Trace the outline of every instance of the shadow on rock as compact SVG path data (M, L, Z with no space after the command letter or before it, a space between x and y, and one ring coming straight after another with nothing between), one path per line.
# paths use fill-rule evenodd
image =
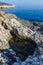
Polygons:
M34 53L34 51L37 45L36 44L33 40L30 39L21 41L16 39L17 40L14 39L10 41L9 44L14 51L15 51L17 55L17 57L18 55L21 60L22 61L26 60L26 59L29 55L33 55Z

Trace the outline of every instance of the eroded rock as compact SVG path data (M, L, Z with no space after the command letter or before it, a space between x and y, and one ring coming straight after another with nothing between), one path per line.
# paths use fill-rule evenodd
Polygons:
M9 30L5 30L3 26L1 24L0 27L0 49L4 50L2 49L8 49L9 47L8 41L12 38L11 34L10 34Z
M20 22L20 20L18 20L16 16L0 12L0 48L2 50L4 49L5 50L5 49L9 49L11 47L16 52L17 56L19 56L21 60L24 61L28 57L28 55L33 55L35 49L37 45L37 43L42 43L43 37L42 38L40 36L43 36L41 34L37 33L37 31L34 30L35 28L34 28L36 26L36 24L34 24L34 27L33 24L31 23L31 26L29 22L29 26L28 26L23 23ZM38 35L35 37L36 34ZM33 28L31 28L33 26ZM12 40L12 38L14 39ZM11 58L13 58L12 56ZM37 36L38 36L38 37ZM37 38L36 37L37 37Z

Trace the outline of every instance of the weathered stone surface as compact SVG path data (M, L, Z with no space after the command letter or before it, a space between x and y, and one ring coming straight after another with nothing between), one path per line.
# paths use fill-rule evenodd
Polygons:
M8 41L12 38L11 34L10 34L9 30L5 30L3 26L1 24L0 27L0 49L4 50L2 49L8 49L9 47Z
M11 31L18 37L23 38L25 38L23 39L28 38L34 34L36 33L34 32L29 28L23 25L18 21L15 19L10 19L10 22L9 20L5 20L3 23L3 24L7 24L6 25L10 31ZM8 21L9 21L9 22L8 23Z
M20 58L20 60L24 61L29 55L33 55L34 51L37 45L37 43L43 43L43 34L40 33L40 30L37 30L40 29L39 27L43 26L42 22L41 24L40 23L38 24L38 23L33 23L33 22L32 23L29 22L29 23L26 22L25 20L25 23L21 20L17 18L15 15L12 15L12 14L7 14L3 12L0 12L0 48L1 50L6 50L6 49L9 49L11 47L16 52L17 55ZM11 60L13 58L16 61L13 57L12 54L8 53L7 54L5 53ZM13 37L13 40L12 40L12 37ZM11 56L10 58L9 56ZM27 24L28 24L28 25ZM37 27L36 27L37 26ZM10 55L9 54L10 54ZM6 60L6 59L5 59ZM2 61L3 61L3 60ZM6 62L6 61L5 62Z
M3 52L0 52L0 65L12 65L12 63L17 62L16 56L17 57L15 52L11 49L7 49L9 50L3 50Z
M39 41L40 43L42 39L43 41L43 36L35 31L31 30L32 29L26 26L21 23L19 23L21 22L13 18L9 20L6 19L3 23L4 24L6 24L7 28L12 32L14 32L12 33L18 37L18 38L23 39L28 39L35 36L35 40L36 38L36 32L37 34L37 36L39 35L40 36L41 35L42 37L41 39L41 36ZM36 30L40 27L36 28L34 29ZM34 40L34 39L32 40L36 42L38 42ZM36 39L38 40L39 38L39 37ZM8 21L9 21L9 22L8 23Z

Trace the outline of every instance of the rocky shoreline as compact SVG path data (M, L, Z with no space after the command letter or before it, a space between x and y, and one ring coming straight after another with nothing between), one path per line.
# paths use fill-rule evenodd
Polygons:
M0 10L11 8L15 8L16 6L11 4L3 3L5 2L0 2Z
M15 8L17 6L8 5L4 6L6 5L3 6L2 4L0 7L0 10L11 8Z
M11 14L6 14L5 12L0 12L0 65L12 65L13 64L13 65L16 65L15 62L23 61L26 60L27 57L31 55L33 56L36 47L37 48L37 45L39 45L40 43L43 44L43 30L42 27L43 27L43 22L29 22L29 21L24 21L24 20L21 20L14 15ZM18 61L19 58L19 61ZM11 63L11 64L10 63ZM14 64L13 63L14 63ZM21 64L20 64L21 65Z

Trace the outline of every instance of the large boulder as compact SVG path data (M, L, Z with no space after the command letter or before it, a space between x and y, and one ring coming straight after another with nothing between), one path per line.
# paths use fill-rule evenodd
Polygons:
M31 29L20 23L20 21L17 21L17 20L13 18L9 20L7 18L4 22L3 20L3 26L5 26L6 25L8 29L12 32L18 37L22 39L23 37L25 39L26 38L30 39L28 38L35 34L35 32L31 30Z

